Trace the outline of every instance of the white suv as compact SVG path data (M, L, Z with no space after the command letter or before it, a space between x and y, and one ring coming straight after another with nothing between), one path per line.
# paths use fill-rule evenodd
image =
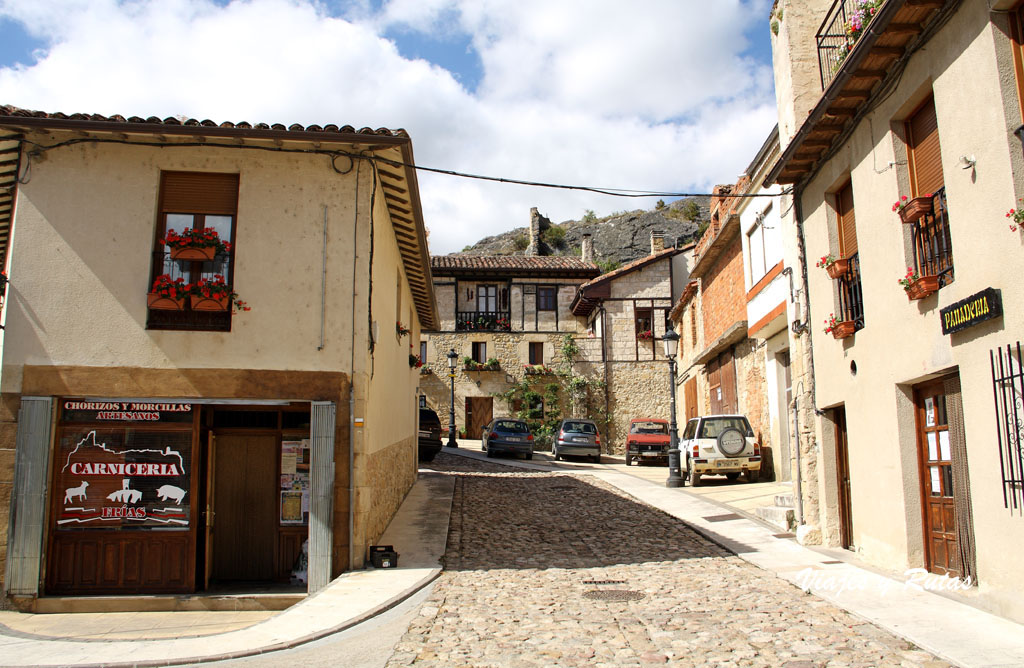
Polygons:
M686 454L689 481L692 486L699 486L701 474L724 474L730 480L735 480L743 472L748 483L758 480L761 464L760 447L756 442L748 421L743 415L711 415L694 418L688 421L679 446Z

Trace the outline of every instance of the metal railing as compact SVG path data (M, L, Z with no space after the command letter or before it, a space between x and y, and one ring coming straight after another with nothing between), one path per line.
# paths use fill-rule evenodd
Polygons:
M816 35L817 48L822 91L831 82L875 13L885 0L835 0L829 10Z
M952 282L954 275L953 259L945 188L941 188L933 194L933 212L925 215L910 225L911 229L915 269L920 276L938 276L940 288Z
M839 321L853 321L855 325L855 331L864 328L864 320L863 297L858 252L849 257L849 268L846 274L839 278L838 284L839 290Z
M996 420L996 430L1005 509L1024 512L1024 370L1021 365L1022 360L1021 345L1018 340L1015 350L1011 345L990 352Z
M456 313L456 331L511 331L510 311L463 311Z

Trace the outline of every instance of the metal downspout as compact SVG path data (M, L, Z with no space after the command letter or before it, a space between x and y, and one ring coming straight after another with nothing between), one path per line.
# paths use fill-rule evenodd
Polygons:
M355 347L356 325L356 284L357 276L360 172L362 164L361 158L356 169L355 206L353 233L352 294L350 350L350 367L351 377L349 397L349 436L348 459L348 493L349 497L348 530L349 570L355 570L354 543L354 507L355 497L354 474L355 418L354 414L355 404Z

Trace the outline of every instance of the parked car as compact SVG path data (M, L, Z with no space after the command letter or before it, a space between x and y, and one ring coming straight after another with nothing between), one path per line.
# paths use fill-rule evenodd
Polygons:
M667 464L670 439L669 434L669 425L666 420L651 418L634 418L630 423L626 446L626 463L628 467L635 461L663 461Z
M419 411L418 454L419 461L431 462L442 447L441 434L441 422L436 412L429 408L421 407Z
M554 441L552 447L552 455L555 460L560 460L566 456L587 456L595 463L600 462L600 437L596 423L589 419L562 419L554 436Z
M525 421L511 418L496 418L483 428L481 437L483 450L489 458L501 453L522 454L527 459L533 459L534 436L530 432L528 425Z
M712 415L696 417L688 421L681 440L680 449L686 453L688 475L691 486L699 486L702 474L723 474L730 480L736 480L742 472L747 482L753 482L758 479L761 465L760 447L755 441L753 432L746 417L742 415Z

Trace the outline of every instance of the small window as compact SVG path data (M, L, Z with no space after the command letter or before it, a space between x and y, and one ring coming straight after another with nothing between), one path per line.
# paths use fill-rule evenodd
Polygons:
M653 331L652 327L653 319L652 309L648 308L639 308L635 310L635 329L636 335L639 340L651 340L653 336Z
M548 286L539 286L537 289L537 307L538 311L556 311L556 291L554 287Z
M427 359L427 341L420 341L420 363L426 363Z
M477 312L483 312L492 313L497 311L497 285L484 285L482 284L477 286Z
M486 342L472 342L472 357L473 361L483 364L487 362L487 349Z
M691 419L687 424L684 432L682 437L684 440L688 440L694 438L699 420L695 419Z
M529 364L534 365L540 365L544 364L543 346L543 342L531 342L529 345Z

